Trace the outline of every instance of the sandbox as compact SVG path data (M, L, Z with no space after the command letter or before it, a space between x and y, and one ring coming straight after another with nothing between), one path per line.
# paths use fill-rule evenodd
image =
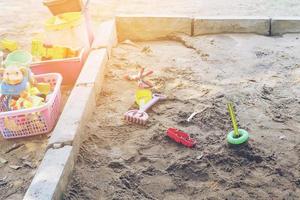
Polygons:
M102 24L98 32L99 39L93 44L93 48L73 89L58 123L49 140L46 153L23 199L177 199L234 198L299 198L299 136L297 132L299 117L297 109L299 89L297 85L299 72L297 62L298 34L291 34L280 37L266 37L269 36L300 32L300 20L296 18L240 17L206 17L122 16ZM137 107L134 102L135 83L124 80L122 76L131 71L137 70L141 66L156 70L151 80L155 85L154 91L166 94L168 99L154 106L149 112L150 120L145 127L128 124L123 121L123 114L129 109ZM231 129L230 119L225 106L229 100L235 103L240 127L248 130L250 134L249 144L239 148L230 148L225 141L226 135ZM166 129L172 126L184 130L198 141L198 145L193 149L188 149L173 142L165 136ZM185 121L193 111L200 111L189 124ZM121 44L126 39L137 41L159 40L148 42ZM116 35L119 41L118 47L112 50L117 41ZM224 33L242 33L240 34L219 34Z
M84 130L83 139L68 188L64 195L64 199L296 199L300 198L300 164L299 105L299 64L299 34L291 34L278 38L246 34L226 34L192 37L179 34L165 41L134 43L137 45L120 44L113 50L111 58L108 62L102 92L98 94L95 109ZM130 82L122 78L128 73L139 69L139 67L146 67L155 70L154 75L149 79L155 84L154 91L167 95L167 100L158 103L148 112L150 119L146 126L125 123L122 115L131 108L136 108L134 101L134 94L137 87L135 82ZM249 143L241 147L233 148L226 143L226 133L232 129L226 107L226 102L235 102L240 127L248 130L251 135ZM165 131L170 127L175 127L190 133L198 142L195 148L190 149L176 143L165 136ZM185 121L191 113L197 110L201 112L189 122Z

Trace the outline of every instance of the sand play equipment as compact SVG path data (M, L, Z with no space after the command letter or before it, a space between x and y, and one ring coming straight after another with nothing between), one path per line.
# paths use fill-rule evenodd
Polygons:
M45 33L43 39L37 38L32 41L32 53L37 59L32 63L31 68L35 74L52 73L50 72L60 73L63 77L63 85L69 85L74 84L80 72L88 54L94 35L91 29L87 6L89 1L86 1L84 7L82 5L82 1L61 0L63 1L44 1L44 5L48 6L49 10L55 15L50 18L44 23Z
M63 78L63 84L74 84L80 72L89 50L92 34L86 26L87 18L82 15L82 12L72 12L70 13L65 13L49 18L45 23L45 33L46 37L45 41L33 40L32 45L32 50L34 54L40 57L47 58L40 61L33 62L31 66L32 71L36 74L49 73L53 72L62 74Z
M55 15L56 15L67 12L78 12L82 10L82 1L80 0L44 0L43 3L44 5L48 7L48 8L54 16Z
M136 92L135 97L135 101L140 107L144 105L152 99L152 94L151 90L147 89L138 89Z
M228 133L227 138L228 143L232 144L237 145L245 143L249 139L249 135L247 131L243 129L238 129L239 136L237 138L235 135L234 131L230 131L232 132Z
M191 138L189 134L179 130L175 128L169 128L166 132L167 136L169 137L176 142L181 144L187 147L191 148L195 146L197 142L193 139Z
M247 131L243 129L238 129L238 127L234 111L232 103L228 103L227 105L230 116L234 130L229 133L228 132L227 139L228 143L235 145L243 144L244 143L248 141L249 137L249 135Z
M0 42L0 48L10 51L13 51L18 49L19 47L18 43L16 41L8 39L2 39Z
M138 110L130 110L127 112L126 112L124 116L126 121L143 125L145 125L149 117L147 113L146 112L147 110L160 100L163 100L167 98L163 95L158 94L154 94L152 100L151 100L146 104L143 106Z
M65 13L59 15L53 16L45 22L46 38L46 43L49 44L53 44L53 45L66 47L77 50L83 48L87 48L90 46L89 37L84 18L81 12L71 12Z
M32 63L30 67L33 73L36 74L50 73L52 72L59 73L63 76L63 80L62 84L68 85L73 84L74 84L82 68L83 64L86 59L87 55L87 51L83 49L82 49L79 55L79 56L71 58L59 59L53 60L49 60L37 62Z
M49 95L45 104L40 106L27 109L16 110L3 112L5 109L3 101L6 99L1 98L1 102L0 109L1 112L0 117L0 131L4 138L8 139L13 138L17 138L30 136L47 133L51 131L55 125L57 120L60 113L61 92L60 87L62 80L61 74L54 73L50 74L36 75L35 77L37 81L49 83L53 89L53 92Z
M32 61L32 57L31 54L26 51L22 50L18 50L8 54L5 61L4 62L5 66L15 65L22 66L26 66L26 67L30 65Z
M139 89L140 88L149 88L153 87L153 84L149 81L145 80L146 77L151 75L155 71L151 70L146 70L143 66L138 73L139 74L129 74L125 75L125 77L124 78L130 81L137 81Z

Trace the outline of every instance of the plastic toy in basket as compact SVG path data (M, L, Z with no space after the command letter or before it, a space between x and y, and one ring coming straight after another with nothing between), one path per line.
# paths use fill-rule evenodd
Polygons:
M46 96L39 91L36 87L30 87L29 89L23 92L22 93L17 99L11 99L9 102L9 109L12 110L17 110L30 108L35 107L39 107L37 106L43 105L46 99Z
M13 99L13 98L17 98L21 95L27 90L29 86L35 83L35 81L32 76L29 68L24 67L20 67L13 65L15 66L11 66L4 68L0 68L0 74L2 77L2 79L0 87L0 91L1 95L7 96L7 103ZM9 104L7 104L8 109L9 108Z
M3 49L5 49L9 51L13 51L17 49L18 49L19 46L17 42L13 40L6 39L2 39L0 42L0 47Z
M51 45L44 44L41 40L34 39L32 42L31 54L36 58L34 59L48 60L70 58L78 56L80 52L80 49L71 49L67 47Z
M60 113L60 109L61 95L60 87L62 80L62 76L57 73L48 73L50 74L33 75L37 82L43 83L47 83L51 85L51 93L48 94L45 103L38 106L25 109L6 111L6 98L2 96L0 99L0 131L4 138L8 139L13 138L17 138L31 136L40 134L44 134L50 132L53 128L57 120Z

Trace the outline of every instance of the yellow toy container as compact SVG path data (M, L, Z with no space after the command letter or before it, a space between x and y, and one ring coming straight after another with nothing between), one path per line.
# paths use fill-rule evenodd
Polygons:
M80 51L75 51L75 52L65 47L55 46L44 46L41 40L32 40L32 46L31 53L33 56L40 57L46 59L61 59L69 57L74 57L78 56L78 52Z
M45 56L43 55L44 53L43 48L43 44L41 40L34 39L33 41L32 39L31 54L34 56L41 57Z
M57 59L66 58L67 56L67 48L63 47L60 47L57 46L53 47L53 50L52 59Z
M89 48L90 45L88 32L86 28L85 21L81 13L79 12L68 12L70 13L65 13L49 18L45 23L46 35L46 39L45 43L54 45L55 46L60 46L69 48L74 49Z
M18 49L18 43L15 41L7 39L4 39L0 41L0 45L2 49L5 49L11 51L11 52Z

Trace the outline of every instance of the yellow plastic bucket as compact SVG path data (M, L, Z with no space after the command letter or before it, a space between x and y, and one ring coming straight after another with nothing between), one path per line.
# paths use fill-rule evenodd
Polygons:
M81 12L68 12L70 13L65 13L58 15L52 17L48 19L45 23L46 30L62 30L75 27L80 25L82 21L81 22L82 18Z
M85 21L83 16L81 12L68 12L70 13L65 13L55 16L53 16L46 21L45 24L46 35L46 39L44 43L56 46L64 47L79 50L83 48L89 48L90 44L89 40L89 36L86 27Z

